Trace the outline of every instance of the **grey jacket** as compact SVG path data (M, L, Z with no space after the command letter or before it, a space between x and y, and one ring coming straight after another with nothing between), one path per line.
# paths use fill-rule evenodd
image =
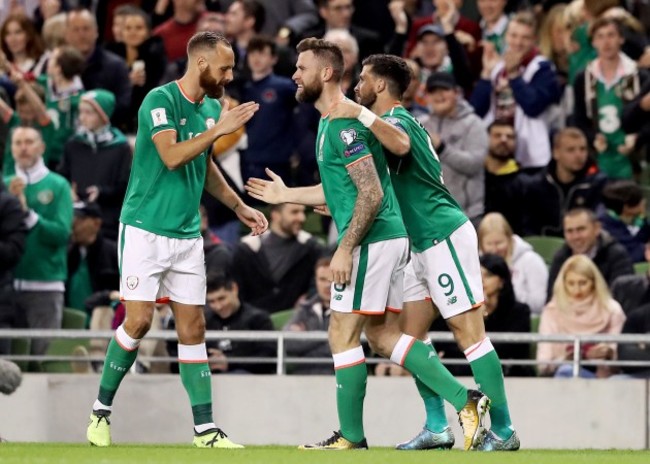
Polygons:
M441 118L435 114L422 118L421 122L430 134L438 134L444 143L444 148L438 154L442 163L444 181L446 186L468 216L473 222L480 218L484 211L484 198L485 194L484 175L484 162L487 151L488 137L485 125L481 118L475 114L472 107L464 99L460 98L453 116Z

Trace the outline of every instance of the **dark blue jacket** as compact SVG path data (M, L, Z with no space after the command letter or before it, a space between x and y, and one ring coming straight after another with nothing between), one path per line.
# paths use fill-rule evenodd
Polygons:
M526 83L521 76L510 80L510 86L517 104L528 117L534 118L540 115L552 104L558 102L561 96L561 91L556 74L550 62L541 62L539 68L530 81ZM492 93L492 81L485 79L480 79L476 85L469 101L479 116L484 117L490 109Z
M248 137L248 147L243 154L247 163L267 165L282 163L288 163L294 145L291 135L291 129L293 118L293 110L296 104L295 96L296 86L294 82L287 78L271 74L258 81L249 81L244 84L242 92L242 102L253 101L258 102L260 107L257 113L246 125L246 129Z
M645 245L650 239L650 225L646 220L636 234L632 235L627 225L619 219L609 214L605 213L599 216L602 227L618 242L625 247L633 262L636 263L645 261L644 251Z

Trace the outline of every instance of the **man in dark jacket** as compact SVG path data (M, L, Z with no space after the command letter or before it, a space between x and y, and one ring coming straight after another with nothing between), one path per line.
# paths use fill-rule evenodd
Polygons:
M314 265L325 249L314 236L302 230L305 219L305 206L293 204L272 205L269 231L260 236L247 236L242 239L234 254L232 271L243 299L270 312L275 312L293 307L302 295L306 294L312 283Z
M98 26L95 18L89 10L85 9L70 11L67 16L66 42L83 54L86 60L86 68L82 75L82 79L85 89L89 90L96 89L105 89L111 91L116 96L116 105L112 120L114 124L120 126L128 121L129 117L128 112L131 100L132 88L127 65L120 57L106 50L101 46L96 44L98 36Z
M580 254L588 256L598 268L610 288L617 277L634 274L632 261L624 247L613 239L609 234L601 229L601 225L593 211L585 208L575 208L566 213L563 220L565 244L558 251L555 255L549 271L548 290L548 300L551 296L554 283L564 262L573 255Z
M650 304L650 272L643 275L636 274L632 275L625 275L617 278L611 287L612 296L621 306L626 315L630 314L634 310L643 305ZM650 260L650 243L647 243L644 248L644 256L646 261Z
M315 276L316 294L296 308L291 318L285 326L283 330L294 331L320 331L327 332L329 327L330 313L331 282L329 272L329 265L331 260L328 256L318 259L315 268ZM327 340L318 341L314 340L307 341L287 340L286 345L287 356L306 358L331 358L331 351ZM293 367L290 373L304 375L320 375L333 374L333 368L331 363L308 365L300 364Z
M565 212L571 209L580 207L595 210L601 202L602 190L607 180L588 157L587 140L583 133L575 128L567 128L558 132L553 139L553 158L545 170L532 176L522 177L523 191L523 207L522 229L523 235L545 235L562 236L562 218Z
M5 189L4 183L0 179L0 329L10 328L14 326L15 309L14 304L13 270L20 260L24 249L26 230L24 220L26 215L19 201ZM0 340L0 355L10 353L10 340Z
M206 331L252 331L256 330L269 331L274 330L268 311L256 307L240 300L237 283L227 274L214 274L207 277L206 304L204 313L206 322ZM233 362L229 358L252 357L264 357L273 358L276 354L276 346L275 342L242 341L226 339L206 342L209 363L211 371L217 373L273 373L276 366L272 363L249 364ZM177 356L177 345L175 341L166 345L171 356Z
M608 232L613 238L625 247L633 262L637 263L645 261L644 253L645 245L650 239L650 224L646 218L646 202L643 191L634 181L624 180L609 183L603 191L603 203L606 209L599 217L604 230Z
M644 334L650 334L650 304L645 304L628 313L626 320L622 330L622 334L633 334L637 335ZM618 345L618 359L624 361L650 361L650 345L647 343L622 343ZM621 372L635 378L650 378L650 367L621 367Z
M68 279L66 283L66 306L82 310L86 309L86 299L97 292L116 290L119 288L119 274L117 258L117 243L103 236L101 229L102 222L101 215L101 210L97 204L78 202L74 204L75 214L72 231L72 242L68 252Z

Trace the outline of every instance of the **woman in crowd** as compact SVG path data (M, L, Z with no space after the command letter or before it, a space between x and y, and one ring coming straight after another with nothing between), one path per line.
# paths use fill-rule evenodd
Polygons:
M538 333L546 335L567 334L577 335L602 334L620 334L625 320L625 316L621 307L611 296L603 277L590 259L584 255L574 255L565 262L554 284L552 299L543 309ZM574 356L573 343L538 343L537 360L541 362L538 367L540 375L555 375L555 377L572 377L572 360ZM581 344L580 358L588 361L605 360L612 360L616 358L616 344L605 343ZM599 378L609 376L611 372L608 366L585 366L580 368L580 378ZM568 361L564 364L550 364L558 361Z
M540 313L546 301L546 291L548 279L548 269L543 259L533 249L530 245L518 236L514 234L511 227L503 215L499 213L489 213L482 220L478 228L479 247L482 254L489 253L498 255L505 259L510 268L515 295L517 300L529 306L531 312Z
M132 117L126 129L129 133L135 131L138 110L144 98L149 91L158 86L166 68L166 60L163 42L159 37L151 35L151 24L149 16L142 10L134 6L129 8L123 19L122 34L122 42L112 42L108 48L125 60L130 70L129 76L133 88L130 113Z
M18 14L8 16L0 29L0 39L2 51L10 64L29 79L36 77L44 71L44 61L43 56L44 48L42 40L32 21L27 16Z

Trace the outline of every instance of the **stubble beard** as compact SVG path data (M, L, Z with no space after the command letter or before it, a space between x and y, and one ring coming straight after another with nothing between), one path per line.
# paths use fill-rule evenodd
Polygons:
M221 98L224 94L224 86L218 82L211 76L210 71L209 65L205 70L200 73L199 78L199 84L205 93L209 98L217 99Z

